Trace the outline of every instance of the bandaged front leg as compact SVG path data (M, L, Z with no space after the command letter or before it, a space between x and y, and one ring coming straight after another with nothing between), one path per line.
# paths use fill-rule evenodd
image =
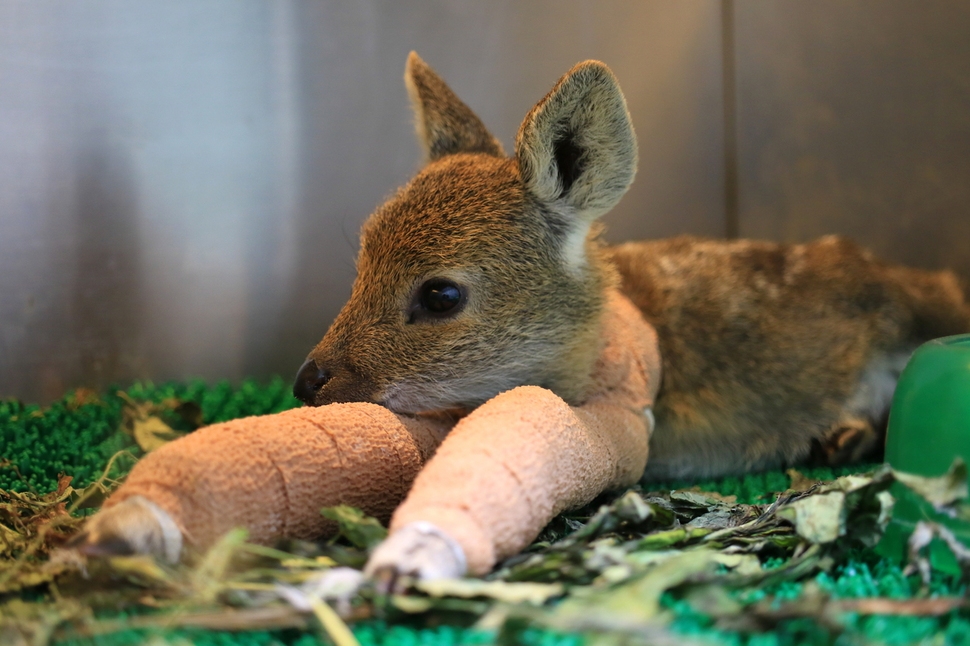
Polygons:
M555 515L566 509L583 505L608 488L632 484L641 475L647 459L648 428L642 410L574 410L552 392L538 387L520 387L495 398L460 422L416 481L410 495L393 516L391 537L375 551L367 568L370 574L391 567L399 573L421 577L422 562L448 559L453 547L438 538L429 542L427 532L414 532L411 528L429 523L460 546L470 574L485 574L498 560L523 550ZM454 568L445 575L456 576L466 573Z
M628 300L617 295L612 298L604 322L604 346L594 374L595 388L584 405L574 409L549 390L532 386L520 387L497 396L461 420L417 478L409 496L393 515L390 538L375 550L366 570L373 575L385 572L422 577L422 562L449 558L450 544L411 529L417 526L432 527L461 547L467 574L486 574L499 560L523 550L555 515L566 509L581 506L606 489L630 485L638 480L646 464L650 431L650 410L659 382L659 359L654 332ZM453 569L447 574L455 576L465 573Z
M152 553L176 561L183 545L203 550L232 528L246 527L251 541L269 544L283 537L311 539L332 535L337 527L319 513L321 508L345 503L386 521L405 495L417 473L451 427L451 420L398 416L377 405L361 403L296 409L273 415L246 418L206 427L160 448L143 458L98 514L90 520L74 545L88 554Z

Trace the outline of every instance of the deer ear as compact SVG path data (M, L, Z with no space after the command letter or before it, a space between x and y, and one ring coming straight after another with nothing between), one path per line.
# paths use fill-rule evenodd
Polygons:
M581 222L589 223L612 208L620 199L633 181L637 163L636 140L624 97L612 72L602 62L586 61L573 67L527 115L516 136L515 151L524 184L541 202L568 207Z
M482 153L504 157L504 152L499 141L492 136L478 117L457 96L446 84L413 50L407 60L404 80L415 112L418 137L425 150L429 162L451 154L460 153Z

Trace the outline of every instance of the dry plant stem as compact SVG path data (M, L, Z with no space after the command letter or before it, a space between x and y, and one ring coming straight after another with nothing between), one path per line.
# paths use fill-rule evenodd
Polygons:
M654 332L625 298L612 294L603 323L603 348L594 374L595 392L581 407L571 407L549 390L533 386L519 387L494 398L460 421L416 480L413 489L392 519L391 533L415 522L430 522L458 542L465 554L470 574L482 574L490 570L498 560L523 550L554 516L565 509L585 504L606 489L630 485L638 480L646 464L650 431L646 409L652 405L659 381L659 359Z
M871 598L855 599L832 602L832 606L839 612L851 612L868 615L930 616L938 616L947 614L955 610L960 610L970 608L970 600L959 597L940 597L928 599L901 599L879 598Z

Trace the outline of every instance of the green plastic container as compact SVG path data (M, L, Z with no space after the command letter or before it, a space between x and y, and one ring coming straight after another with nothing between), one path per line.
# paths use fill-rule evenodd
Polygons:
M901 375L893 398L887 431L885 460L897 470L928 476L939 476L946 472L957 455L970 463L970 334L935 339L921 346L914 354ZM883 555L898 559L905 558L908 537L919 520L930 520L948 526L964 544L970 544L970 523L953 519L938 513L928 504L897 483L891 491L896 500L892 520L878 548ZM935 540L930 547L930 559L933 567L957 574L959 569L953 556L942 542Z

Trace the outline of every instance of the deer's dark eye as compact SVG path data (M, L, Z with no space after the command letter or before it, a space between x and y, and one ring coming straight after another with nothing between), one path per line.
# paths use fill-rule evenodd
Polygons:
M462 290L458 285L451 281L443 279L432 279L425 282L418 291L412 311L411 322L421 318L444 318L458 313L464 303L464 295Z
M437 313L443 313L451 311L459 305L462 299L462 295L460 289L454 284L448 281L440 280L432 280L425 283L421 288L420 301L421 306L430 312Z

